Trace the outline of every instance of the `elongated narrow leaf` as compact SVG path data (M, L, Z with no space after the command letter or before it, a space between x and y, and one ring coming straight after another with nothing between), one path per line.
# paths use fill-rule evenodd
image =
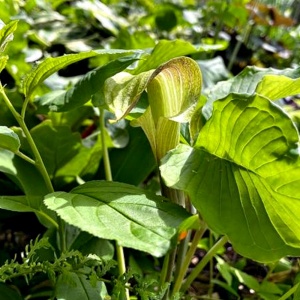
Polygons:
M176 234L177 229L181 222L190 215L184 209L177 205L167 202L161 197L151 194L133 186L121 183L98 181L92 181L75 188L70 193L62 192L57 192L46 196L45 203L47 207L57 212L58 215L68 223L101 238L117 240L120 245L144 251L156 256L163 256L170 248L172 239Z
M55 91L49 94L43 96L34 103L38 104L40 106L46 106L50 110L57 112L62 112L66 111L83 106L87 102L91 99L94 94L100 90L106 79L112 76L128 67L136 59L131 57L126 59L124 58L117 60L113 61L102 67L97 68L89 72L85 75L71 88L66 91ZM98 107L100 103L97 103L94 102Z
M268 100L259 96L231 95L222 101L215 101L213 115L204 126L196 143L195 149L182 145L166 156L161 167L162 176L168 186L185 190L190 196L193 203L212 229L228 236L237 251L246 256L259 261L272 261L286 255L300 255L300 194L299 190L300 178L300 160L297 145L299 139L297 131L290 119L282 110Z
M18 136L14 131L9 128L5 126L0 126L0 148L12 151L14 153L18 151L20 146L20 141Z
M85 59L98 55L111 55L109 54L115 55L119 53L121 57L127 54L131 54L139 51L129 50L96 50L94 51L84 52L76 54L70 54L58 57L53 58L51 57L46 59L42 62L34 69L28 74L24 81L23 88L24 86L24 92L27 97L30 96L38 85L51 75L61 69L69 65L79 61Z
M225 46L217 45L209 45L205 44L199 45L193 45L190 43L183 40L176 40L172 41L166 40L161 40L154 48L151 54L146 59L141 61L139 66L133 71L133 74L137 74L158 68L162 64L174 58L199 52L204 52L214 50L220 50Z
M28 201L29 199L25 196L0 196L0 208L3 209L19 212L36 212L37 208L34 202L37 202L35 201ZM32 197L31 200L33 199Z
M7 24L1 28L0 33L0 52L2 52L5 50L8 43L13 40L13 34L17 28L18 22L18 20L15 20L11 21Z

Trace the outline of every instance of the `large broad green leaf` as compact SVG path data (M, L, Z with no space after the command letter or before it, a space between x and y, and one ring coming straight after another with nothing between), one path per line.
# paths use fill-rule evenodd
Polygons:
M56 211L58 215L68 223L90 233L95 236L106 239L117 240L120 245L136 249L147 252L155 256L162 256L169 250L172 244L171 240L176 235L177 229L181 222L190 215L180 206L164 201L164 198L127 184L113 182L97 181L91 181L73 189L70 193L62 192L58 192L47 195L45 199L46 206L52 210Z
M27 75L25 79L23 84L25 96L29 97L31 95L38 85L51 75L61 69L69 65L79 61L85 59L98 55L113 55L120 54L120 56L129 55L135 52L140 52L137 50L105 50L101 49L103 50L98 50L83 52L76 54L70 54L54 58L50 57L46 59L42 62Z
M299 188L300 180L300 162L298 146L299 137L296 128L286 114L279 108L267 99L257 95L251 96L234 94L221 101L215 101L212 116L202 128L194 149L188 146L181 145L166 156L161 167L162 176L168 186L184 190L189 194L193 203L211 228L221 234L227 235L235 248L241 254L259 261L272 261L286 255L300 255L300 192Z
M279 70L272 68L260 68L251 66L244 69L240 74L229 80L220 82L210 89L208 95L208 100L203 112L207 120L210 116L212 111L212 105L214 101L224 98L231 93L249 94L250 95L257 93L270 99L271 100L277 100L284 97L299 94L300 90L299 86L300 68L296 69L289 69Z
M38 99L35 103L41 106L45 106L48 110L57 112L66 111L83 106L87 102L91 99L92 95L99 91L105 80L110 77L123 70L136 60L136 59L131 56L131 57L124 58L113 61L104 66L99 67L89 72L85 75L71 88L66 91L55 91L45 95Z
M20 146L20 141L18 136L14 131L9 128L5 126L0 126L0 148L5 149L11 151L15 153L19 150Z

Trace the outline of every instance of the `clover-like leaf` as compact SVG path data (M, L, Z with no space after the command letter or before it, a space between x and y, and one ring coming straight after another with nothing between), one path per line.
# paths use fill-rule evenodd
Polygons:
M212 115L200 132L195 148L182 145L169 153L163 160L161 168L162 177L167 185L171 187L184 190L190 195L192 202L211 228L221 234L227 235L237 251L246 256L259 261L274 261L286 255L300 255L300 193L298 188L300 183L300 161L298 147L299 136L295 127L289 118L282 110L267 99L257 95L250 96L233 94L223 100L215 101Z
M185 220L189 215L182 207L165 201L165 199L161 197L130 185L121 183L100 181L91 181L75 188L70 193L62 192L58 192L47 195L44 201L47 207L52 210L56 211L58 215L68 223L90 233L95 236L106 239L117 240L120 245L136 249L147 252L155 256L162 256L169 250L172 244L171 240L176 235L177 229L183 220Z

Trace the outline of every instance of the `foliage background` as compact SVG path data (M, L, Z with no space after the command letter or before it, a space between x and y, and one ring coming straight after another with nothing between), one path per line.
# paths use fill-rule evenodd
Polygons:
M290 68L297 69L300 63L299 48L300 1L249 1L245 0L217 1L113 1L95 1L87 0L73 1L55 0L4 1L0 2L0 18L5 24L12 20L19 19L18 28L6 51L9 55L9 61L0 75L0 79L15 107L20 111L24 100L23 89L24 77L38 62L47 58L97 49L145 49L150 52L159 40L172 40L179 39L189 42L202 50L188 54L199 63L203 77L203 95L218 83L240 73L247 66L252 65L260 67L281 69ZM46 135L48 139L39 146L46 149L59 148L65 136L70 137L66 142L72 151L46 161L47 169L52 178L55 189L68 192L82 180L105 179L101 149L96 137L99 126L98 112L89 104L70 113L45 112L48 98L42 98L49 92L69 89L87 72L108 62L110 58L104 55L89 58L72 64L49 77L34 92L35 102L31 103L25 117L29 128L36 128L32 133L37 140ZM191 297L199 297L203 294L209 294L217 299L277 299L280 295L298 282L299 265L296 258L284 258L276 266L259 264L236 254L229 244L210 264L201 278L197 279L190 292ZM107 122L111 116L108 112L106 116L107 136L112 172L114 180L135 185L151 191L158 191L158 181L155 169L155 161L149 144L141 129L132 127L124 120L114 125ZM20 260L26 244L39 234L45 234L45 229L32 213L16 213L1 209L1 264L17 255ZM158 275L156 269L162 262L129 249L126 254L131 268L144 279L139 285L149 285ZM22 297L40 296L52 290L47 285L48 281L42 276L33 279L37 281L29 286L22 280L12 283L21 290ZM299 99L297 95L281 99L280 103L300 128ZM1 173L0 178L0 188L7 195L19 195L20 187L12 179ZM102 249L97 255L113 258L112 244L94 239L89 246ZM1 101L0 124L11 127L18 125ZM207 235L201 242L195 256L195 261L199 260L208 249L215 236ZM61 126L66 125L70 128L56 140L54 136L54 128L43 126L48 122ZM84 253L90 251L88 246L80 245L80 250ZM71 244L75 229L69 231ZM168 54L160 53L166 61ZM86 147L92 147L94 151L87 151ZM39 287L40 282L47 286ZM83 160L88 163L82 165Z

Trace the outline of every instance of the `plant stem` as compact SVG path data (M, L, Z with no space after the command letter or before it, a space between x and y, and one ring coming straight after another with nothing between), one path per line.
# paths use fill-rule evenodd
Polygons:
M206 254L198 264L187 278L182 287L180 290L181 292L185 292L196 278L197 278L198 274L203 270L206 265L213 257L217 252L228 240L229 239L225 236L223 236Z
M108 150L105 137L105 122L104 109L100 108L99 107L100 113L100 130L102 146L103 161L106 180L109 181L113 181L110 163ZM125 274L126 270L125 258L124 253L123 247L121 246L116 242L116 250L117 258L119 273L121 275ZM129 290L125 288L126 298L126 299L130 300Z
M22 129L28 143L34 156L35 160L33 160L20 152L16 153L20 157L29 162L34 164L42 176L47 188L48 193L53 193L54 189L48 173L38 149L25 122L24 118L16 111L11 102L7 96L2 85L0 85L0 93L2 96L4 101L11 112ZM65 225L59 216L58 219L58 226L60 242L61 250L62 252L66 250L65 231Z
M163 269L160 281L160 283L161 289L166 282L171 283L172 279L172 277L175 265L175 260L178 248L176 247L172 251L165 256L163 264ZM161 187L161 191L163 196L166 197L172 202L182 206L185 206L185 196L184 192L166 187L163 182L161 178L160 177ZM168 299L168 295L169 295L170 290L169 287L163 299Z
M285 300L287 299L297 291L300 286L300 283L299 282L290 289L282 296L277 300Z
M175 296L176 293L179 292L184 278L188 269L190 263L200 240L207 229L207 226L203 224L203 225L200 229L196 231L192 241L189 249L186 255L182 265L180 268L178 275L175 279L175 282L172 293L172 296Z

